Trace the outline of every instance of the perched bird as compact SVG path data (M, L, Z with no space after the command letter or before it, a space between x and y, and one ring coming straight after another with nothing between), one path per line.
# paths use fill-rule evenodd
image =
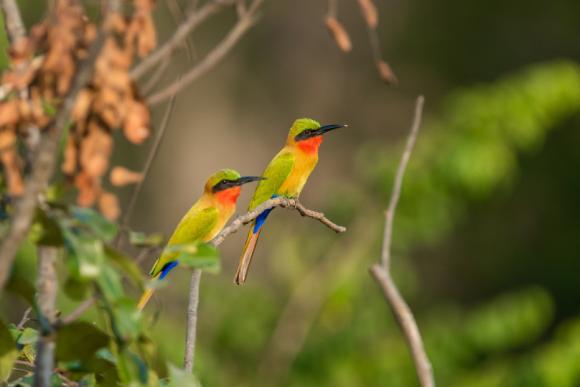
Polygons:
M258 184L249 206L250 211L262 203L274 197L281 196L291 198L297 198L301 192L309 176L318 162L318 150L322 140L322 135L330 131L347 126L346 125L334 124L321 126L317 121L306 118L302 118L295 121L290 129L285 146L271 161L263 173L265 179ZM245 282L249 266L263 225L271 210L265 210L252 222L240 261L235 279L236 284L241 284Z
M178 224L168 242L167 247L176 245L199 242L207 242L213 239L222 229L234 213L236 208L236 203L241 191L241 185L263 179L262 177L250 176L241 176L237 171L230 169L223 169L212 175L206 182L203 194L197 202L191 207ZM166 249L154 264L149 274L159 280L163 280L171 270L179 264L177 259L178 252ZM146 289L139 302L138 307L141 311L152 296L154 289Z

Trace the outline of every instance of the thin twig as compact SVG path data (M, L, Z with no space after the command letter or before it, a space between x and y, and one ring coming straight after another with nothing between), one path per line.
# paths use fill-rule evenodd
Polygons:
M225 38L216 46L199 62L185 74L183 78L174 82L157 92L147 98L147 102L152 106L157 104L169 98L173 95L179 92L191 83L211 70L225 57L241 38L251 27L255 21L255 14L259 5L263 0L254 0L246 12L237 22Z
M56 321L56 299L58 287L55 267L58 251L56 247L48 246L40 246L38 252L37 302L39 311L42 315L42 319L46 319L50 327ZM35 360L34 385L40 387L52 386L51 381L54 365L54 356L55 344L53 335L54 330L42 328L40 336L37 342L37 348Z
M382 252L381 264L372 265L371 274L382 289L385 297L404 335L410 350L421 387L434 387L435 383L431 364L426 353L417 324L409 307L398 290L390 274L390 254L393 224L394 216L400 195L404 174L414 146L420 126L424 101L423 96L418 96L416 103L414 117L406 145L397 169L388 208L385 214L385 227Z
M336 18L337 14L337 0L328 0L328 4L327 17Z
M408 138L395 175L393 187L388 207L385 213L385 228L383 240L382 255L382 265L388 270L390 266L391 249L392 233L394 216L399 200L404 177L407 166L416 141L421 122L424 100L424 96L419 96L416 101L414 117Z
M81 316L92 306L96 303L96 298L92 297L84 301L78 305L76 309L66 316L61 319L57 322L57 326L61 326L69 324L75 321Z
M251 211L237 217L214 238L211 242L214 246L218 246L224 241L227 236L238 231L241 227L257 218L263 211L277 207L289 208L296 209L301 215L315 219L319 221L323 224L337 233L341 233L346 231L346 227L338 225L330 220L321 212L310 210L304 207L297 199L293 199L281 197L277 197L264 202Z
M25 37L26 31L24 24L22 20L20 12L15 0L0 0L0 7L3 13L5 26L10 42L14 43L18 40Z
M426 352L424 346L418 326L409 307L401 295L389 273L379 264L374 264L371 269L371 273L383 291L383 293L404 334L406 340L409 346L420 384L423 387L434 387L435 384L432 367Z
M103 47L107 33L104 29L101 29L90 49L87 59L81 63L75 76L70 90L53 122L50 126L53 130L47 130L48 133L39 146L32 168L31 175L26 184L24 194L16 204L13 218L9 229L0 248L0 295L9 275L16 252L22 241L26 236L36 209L38 196L46 187L54 172L59 142L78 94L86 85L91 78L97 57Z
M193 269L190 284L189 302L187 312L186 340L185 345L184 364L184 368L187 373L191 374L193 370L195 353L198 308L199 302L199 289L201 278L201 270L197 269Z
M190 12L182 24L178 27L169 40L145 59L130 72L131 78L137 79L143 76L165 58L171 56L174 51L185 41L190 33L203 22L216 13L228 3L213 0L206 3L199 10Z
M32 308L30 307L26 309L20 321L17 325L17 329L21 330L22 329L24 328L26 324L30 319L29 317L32 310Z

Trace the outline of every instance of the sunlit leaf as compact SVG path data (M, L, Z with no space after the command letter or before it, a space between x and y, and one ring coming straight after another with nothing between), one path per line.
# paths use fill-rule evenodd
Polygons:
M73 207L71 211L74 218L81 223L89 228L96 236L105 241L111 241L116 236L117 230L117 226L112 222L103 217L103 216L93 209L80 207Z
M176 245L166 248L166 251L175 252L179 253L176 258L180 263L181 265L197 269L203 269L211 272L215 272L219 271L220 265L220 260L219 253L216 247L205 243L194 243L188 244Z
M168 387L201 387L201 385L197 379L194 375L187 372L182 369L176 367L172 364L168 364L169 374L169 379L166 385Z
M4 322L0 320L0 381L6 381L10 375L12 370L13 365L15 361L18 357L18 351L14 340L11 333L7 326Z
M133 245L139 247L155 246L159 246L163 244L164 240L163 234L159 233L146 234L142 232L132 231L129 234L129 242Z
M144 283L144 278L141 271L134 261L129 257L125 255L121 252L109 246L105 246L105 252L108 258L110 259L125 272L130 279L141 289L143 289Z

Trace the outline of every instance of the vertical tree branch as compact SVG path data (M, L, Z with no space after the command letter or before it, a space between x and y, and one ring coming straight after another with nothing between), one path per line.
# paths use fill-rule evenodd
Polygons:
M184 368L187 373L191 373L193 370L195 353L196 339L197 315L199 300L199 290L201 278L201 270L195 268L192 272L190 285L189 302L187 313L186 341L185 344Z
M52 327L56 320L56 311L57 281L55 266L58 253L57 247L40 246L38 250L38 268L37 291L37 303L40 314L39 321L44 322L40 324L41 330L37 345L37 349L35 361L34 384L35 387L46 387L51 386L51 379L54 367L54 352L55 348L54 335L54 330Z
M24 193L16 204L13 218L9 229L0 247L0 295L9 276L15 255L22 241L26 236L36 209L38 196L46 187L55 170L59 140L64 130L78 93L83 89L90 79L95 65L96 59L104 44L106 33L102 29L91 47L87 59L81 63L75 76L70 90L55 118L39 146L32 167L31 175L27 181Z
M10 42L13 43L22 38L25 37L26 33L25 27L22 20L18 6L15 0L0 0L0 7L3 13L4 20L5 26Z
M409 307L398 290L391 276L390 269L390 253L394 215L399 199L405 171L415 143L421 122L424 100L423 96L419 96L416 102L414 118L406 145L397 169L388 209L385 214L385 227L383 243L381 264L375 264L371 269L371 274L382 289L385 297L404 335L410 350L421 387L434 387L435 383L431 364L426 353L417 324Z

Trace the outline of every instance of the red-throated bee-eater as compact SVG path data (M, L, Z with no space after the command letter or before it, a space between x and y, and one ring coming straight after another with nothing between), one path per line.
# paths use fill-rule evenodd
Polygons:
M203 194L184 216L177 226L168 242L167 247L184 244L199 242L209 242L219 233L234 213L236 208L236 203L241 191L241 185L263 179L262 177L250 176L241 176L237 171L230 169L223 169L212 175L206 182ZM159 280L163 280L171 270L179 264L177 259L178 253L167 248L157 260L150 271L151 276ZM143 309L153 294L155 288L150 288L145 291L140 300L138 306L139 311Z
M321 126L317 121L307 118L303 118L295 121L290 129L285 147L275 156L266 168L263 174L265 179L259 183L249 206L249 211L273 197L281 196L291 198L297 198L301 192L309 176L318 162L318 150L324 134L330 131L347 126L346 125L334 124ZM264 223L271 210L266 210L259 215L251 225L239 264L235 280L238 285L245 282L250 263L260 234Z

